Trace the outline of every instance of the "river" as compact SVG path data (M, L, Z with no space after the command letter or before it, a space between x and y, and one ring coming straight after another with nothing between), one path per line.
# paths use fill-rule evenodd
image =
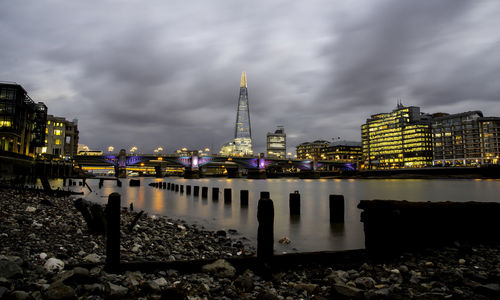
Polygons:
M123 187L117 187L116 182L106 180L102 189L98 187L99 179L87 179L88 183L93 192L79 186L71 187L76 191L83 191L85 199L100 203L106 203L108 194L118 192L122 197L122 206L127 206L132 202L136 211L144 210L150 214L161 215L197 224L211 230L227 229L236 229L238 234L246 237L255 244L257 231L257 204L261 191L269 191L274 204L275 210L275 248L279 253L290 252L359 249L364 247L364 238L363 227L360 221L360 211L357 207L360 200L384 199L416 201L466 201L499 202L500 180L460 180L380 179L330 179L308 180L290 178L259 180L217 178L184 179L176 177L161 178L141 178L141 187L129 187L128 183L129 179L122 179ZM340 194L345 196L345 222L341 224L329 224L329 194ZM149 183L161 181L184 185L200 186L200 196L195 196L169 190L158 189L148 186ZM299 190L301 197L301 217L289 217L289 194ZM245 209L240 206L240 193L242 189L249 190L249 205ZM232 188L232 205L224 204L223 188ZM212 187L218 187L220 192L219 201L212 201ZM201 198L201 189L204 185L209 188L208 199ZM279 244L278 240L285 236L292 242L288 245ZM62 187L62 180L52 182L53 187Z

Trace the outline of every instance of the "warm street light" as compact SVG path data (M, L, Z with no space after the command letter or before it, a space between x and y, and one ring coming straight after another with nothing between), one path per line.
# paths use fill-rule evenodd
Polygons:
M135 146L134 146L130 149L130 153L132 153L132 154L136 151L137 151L138 148Z
M110 152L110 153L114 151L114 146L109 146L108 148L108 152Z

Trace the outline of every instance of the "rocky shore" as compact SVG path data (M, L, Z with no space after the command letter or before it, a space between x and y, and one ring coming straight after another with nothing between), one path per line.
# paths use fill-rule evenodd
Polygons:
M124 209L122 215L121 252L123 262L138 261L172 261L214 258L220 259L204 266L198 273L185 273L176 269L155 270L150 272L128 271L118 274L107 273L104 269L105 249L103 236L88 235L86 224L79 212L74 208L72 199L51 197L10 189L1 189L0 194L0 299L496 299L500 298L500 246L469 246L457 244L445 248L404 254L396 258L381 260L374 260L368 257L348 268L327 263L292 265L287 269L263 271L258 269L237 269L228 262L229 258L251 256L256 252L236 231L221 231L213 232L176 220L154 216L142 216L131 233L126 228L135 214ZM87 263L90 267L67 267Z

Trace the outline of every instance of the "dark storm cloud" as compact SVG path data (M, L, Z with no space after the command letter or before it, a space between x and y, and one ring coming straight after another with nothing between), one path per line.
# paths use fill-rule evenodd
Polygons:
M454 112L481 109L488 115L500 115L500 108L493 108L500 94L500 56L497 52L500 42L498 32L500 10L494 1L406 1L394 0L333 2L320 0L304 2L274 1L239 2L235 1L199 1L195 3L180 1L95 1L77 2L47 1L13 1L4 5L0 11L0 38L2 49L0 79L16 81L23 85L37 101L45 101L51 114L79 119L80 141L96 149L113 145L117 148L136 146L145 153L161 145L170 152L180 147L217 149L233 137L241 71L247 70L253 139L258 152L264 151L266 131L274 131L276 125L285 125L290 150L300 142L341 137L354 140L360 140L360 125L372 114L392 110L399 97L408 105L421 106L425 112L443 111Z

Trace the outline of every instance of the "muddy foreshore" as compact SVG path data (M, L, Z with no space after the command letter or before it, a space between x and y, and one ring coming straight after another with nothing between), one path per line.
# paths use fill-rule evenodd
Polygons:
M133 231L129 232L125 229L135 214L124 209L122 214L121 255L122 262L139 261L174 261L213 258L221 259L214 265L206 265L200 273L184 273L174 269L156 270L149 272L130 271L114 274L104 271L105 249L103 236L88 235L85 222L70 198L56 198L15 189L0 189L0 299L496 299L500 298L500 246L482 245L469 246L457 244L444 248L405 253L398 257L382 260L368 258L351 269L328 263L291 265L287 270L262 272L236 269L224 259L254 255L256 250L234 231L208 231L203 228L165 217L142 216ZM67 266L86 263L93 266L88 268Z

